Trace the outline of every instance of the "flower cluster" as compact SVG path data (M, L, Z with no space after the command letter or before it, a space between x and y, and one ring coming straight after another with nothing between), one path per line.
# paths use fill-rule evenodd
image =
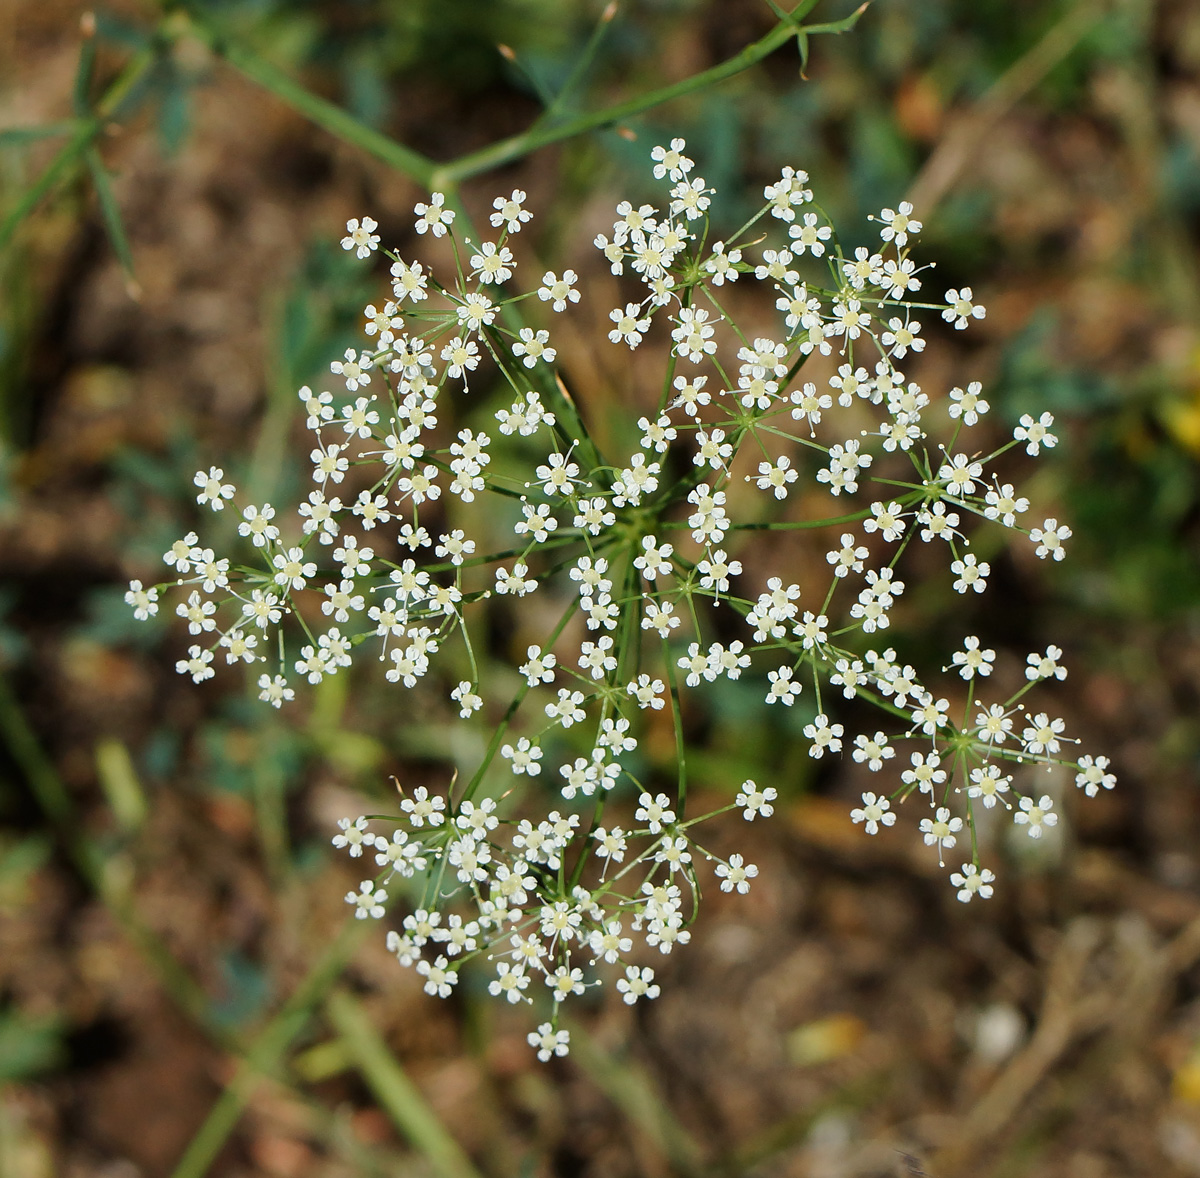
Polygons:
M652 153L654 175L666 188L661 207L620 203L612 231L594 242L628 292L609 316L611 342L631 350L656 336L667 354L658 408L640 419L628 455L602 456L553 367L557 354L548 323L581 299L575 272L545 272L534 292L513 293L518 234L530 218L522 191L494 200L492 241L457 232L464 217L440 193L416 207L416 229L454 248L455 277L444 285L420 262L391 257L389 296L364 309L364 344L330 365L345 392L299 390L311 440L311 490L293 515L241 501L219 467L196 475L199 505L236 512L252 565L235 565L189 532L163 556L176 579L148 589L135 580L126 597L140 619L158 612L160 593L179 586L178 612L196 640L177 668L198 682L214 675L216 658L252 667L261 699L275 707L366 656L399 688L414 688L440 661L461 718L495 716L495 734L467 783L441 794L409 790L385 834L364 817L343 820L334 844L379 870L345 898L360 919L383 918L393 877L423 881L423 901L387 939L400 962L418 969L430 994L450 995L466 961L486 962L492 992L516 1004L547 990L550 1016L529 1038L542 1060L569 1050L557 1011L611 968L626 1003L658 995L651 958L689 940L701 863L713 863L722 890L746 893L758 870L736 853L724 859L697 842L688 802L681 699L720 678L758 677L765 705L789 708L811 691L813 719L804 729L813 759L845 750L869 771L896 775L850 814L870 835L896 822L895 805L913 795L928 808L917 829L942 863L962 838L972 849L949 878L961 901L990 897L996 875L979 861L976 825L981 810L1005 812L1034 839L1058 820L1050 796L1023 796L1014 766L1069 763L1088 796L1115 784L1107 759L1067 755L1063 722L1022 702L1037 683L1066 676L1056 646L1029 656L1024 687L1000 701L979 700L997 656L970 635L944 668L958 685L939 695L881 639L906 588L901 559L913 543L943 552L955 593L984 593L991 567L971 550L970 530L989 523L1027 537L1038 557L1062 560L1071 529L1053 517L1026 527L1030 503L994 467L1010 448L1035 456L1056 444L1051 414L1023 417L1008 441L983 454L970 434L990 410L977 382L934 399L900 365L925 349L924 318L964 329L986 313L966 286L921 302L930 272L910 255L923 226L907 202L878 215L878 245L845 250L800 170L785 168L754 217L724 240L710 241L710 189L677 139ZM494 702L471 640L495 599L532 599L545 637L524 651L515 698ZM755 532L826 529L832 538L801 584L781 575L758 578L742 572ZM664 709L675 723L681 772L670 793L638 780L630 763L646 718ZM723 302L733 283L755 284L778 313L772 335L744 334ZM464 393L506 387L489 431L447 425ZM503 780L547 775L563 802L535 815ZM851 736L835 717L838 697L875 704L880 727ZM771 814L777 791L746 780L729 806L750 820ZM343 247L367 258L380 248L374 220L349 221ZM944 440L929 440L930 418L945 416Z

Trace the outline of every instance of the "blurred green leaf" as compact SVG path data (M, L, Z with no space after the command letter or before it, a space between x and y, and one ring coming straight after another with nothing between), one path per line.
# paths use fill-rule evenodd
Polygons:
M32 1017L12 1007L0 1012L0 1083L23 1081L53 1070L64 1061L63 1026L61 1019L52 1016Z

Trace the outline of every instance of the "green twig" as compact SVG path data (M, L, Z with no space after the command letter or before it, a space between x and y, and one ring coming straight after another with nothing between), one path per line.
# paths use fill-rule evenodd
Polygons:
M588 131L608 126L677 98L687 95L742 72L771 54L797 33L789 22L780 22L762 38L717 65L675 83L649 91L637 97L571 119L551 127L535 127L464 156L437 169L433 177L434 186L449 185L501 166L541 148Z
M420 153L367 126L339 106L313 94L277 67L246 48L229 39L203 16L194 11L189 11L191 29L210 49L240 72L285 102L307 118L340 139L362 149L426 187L431 187L436 164Z

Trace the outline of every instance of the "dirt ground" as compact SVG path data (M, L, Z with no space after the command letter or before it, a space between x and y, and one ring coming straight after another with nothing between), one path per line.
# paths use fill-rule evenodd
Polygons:
M168 154L145 117L103 143L133 248L140 291L133 300L86 184L73 182L25 224L7 265L6 422L12 484L0 530L6 747L0 771L0 1178L155 1178L173 1173L216 1102L242 1091L245 1106L208 1171L223 1178L431 1174L355 1067L322 1005L256 1084L232 1088L239 1051L338 934L352 873L316 835L406 760L380 740L371 709L340 706L338 755L299 754L284 726L245 721L234 691L199 692L172 672L183 635L150 644L116 619L113 589L148 567L178 528L194 456L235 451L270 412L281 315L305 249L366 208L397 233L419 190L321 131L219 62L199 57L187 65L203 75L185 145ZM357 947L340 991L367 1013L442 1123L486 1175L680 1175L980 1178L1162 1178L1200 1174L1200 830L1196 775L1200 650L1194 604L1164 620L1105 612L1091 620L1037 572L1015 567L1020 633L1060 640L1074 669L1061 695L1072 728L1115 761L1119 790L1067 809L1061 835L1040 859L1010 858L1004 890L990 904L959 905L930 859L898 832L868 841L844 817L859 780L850 769L790 797L771 823L722 832L761 867L749 897L710 896L690 947L662 961L663 997L633 1011L608 996L579 1017L572 1057L545 1067L525 1047L526 1018L472 993L438 1004L374 942ZM1148 108L1184 135L1200 136L1200 21L1183 5L1163 6L1152 79L1097 69L1084 107L1062 111L1017 101L988 124L992 150L968 170L992 195L1011 253L990 286L984 366L1026 321L1033 294L1058 306L1063 363L1085 356L1121 381L1164 370L1182 415L1199 385L1195 315L1125 268L1132 242L1149 233L1151 259L1186 254L1162 282L1193 282L1196 226L1160 224L1140 139L1120 132ZM0 0L0 127L65 117L79 45L72 6ZM449 89L409 96L389 130L432 151L430 120L450 126L438 151L460 151L521 127L531 111L507 90L465 98ZM710 13L671 50L682 72L727 54L770 24L751 4L724 23ZM933 108L910 77L891 96L928 155L974 110ZM550 203L560 157L550 151L507 170L500 182ZM602 280L583 231L562 232L563 263ZM209 998L205 1011L139 932L147 927ZM27 183L51 151L38 144L5 171L5 184ZM1183 415L1158 426L1195 477ZM131 750L144 791L122 807L123 750ZM1194 564L1194 503L1171 542ZM228 785L265 764L286 787ZM586 231L611 194L596 192L578 216ZM271 806L281 817L286 847L263 837Z

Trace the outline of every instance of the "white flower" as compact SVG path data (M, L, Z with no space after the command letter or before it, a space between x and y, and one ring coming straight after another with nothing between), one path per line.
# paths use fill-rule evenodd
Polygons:
M681 138L673 138L668 149L658 145L652 149L651 158L655 163L653 174L656 179L668 177L673 181L678 181L688 174L694 166L693 161L682 154L686 146L685 140Z
M947 776L946 771L940 768L940 756L935 752L926 753L914 752L911 756L911 768L903 771L901 775L902 782L910 787L916 785L921 792L933 795L934 787L945 783Z
M982 386L980 382L971 382L965 391L958 387L952 388L949 394L953 403L949 408L949 414L952 419L961 418L965 425L972 426L976 424L980 416L986 414L990 407L987 401L982 398Z
M883 209L878 220L884 223L879 235L884 242L893 241L898 248L907 244L909 234L917 235L923 227L922 222L912 218L913 208L911 202L900 202L897 212L890 209Z
M1014 430L1014 440L1027 442L1026 453L1032 456L1038 456L1041 447L1052 448L1057 444L1057 437L1049 432L1055 418L1048 412L1043 412L1037 422L1028 414L1022 416L1019 424Z
M716 875L722 880L720 886L722 891L727 892L735 890L740 894L747 894L750 887L749 880L758 875L758 867L753 864L745 864L743 858L740 854L731 854L728 863L719 863L715 870Z
M330 369L334 374L342 376L349 391L353 392L363 385L369 384L371 379L369 371L372 361L370 354L365 351L358 355L352 347L345 351L343 360L331 362Z
M544 275L538 293L540 299L551 303L552 311L561 312L565 310L568 302L575 303L579 301L580 296L574 285L578 282L578 276L575 271L569 269L564 271L560 279L553 271L547 271Z
M427 979L424 986L425 993L443 998L449 997L458 980L457 970L450 969L448 959L444 956L438 956L435 962L431 963L426 960L421 960L416 963L416 972Z
M1023 731L1022 738L1026 751L1031 754L1042 754L1051 755L1057 753L1060 747L1060 737L1065 727L1065 722L1060 718L1051 719L1046 712L1030 717L1030 722Z
M831 237L832 229L827 225L819 225L817 213L805 213L802 222L789 226L789 235L792 239L794 253L799 256L807 252L818 258L824 255L825 243Z
M975 676L985 677L991 675L995 658L995 651L990 649L982 649L978 637L970 636L964 639L964 649L953 654L953 665L959 667L961 677L968 680Z
M648 707L657 710L663 709L664 701L662 697L665 687L663 681L658 679L651 680L648 674L640 674L638 679L627 684L626 689L627 694L636 701L639 707L643 709Z
M265 504L261 509L252 505L243 509L243 520L238 527L239 535L249 536L256 547L263 547L277 540L280 533L278 527L270 522L275 517L275 509L269 504Z
M944 865L943 850L955 847L957 839L955 835L962 830L963 824L961 817L952 817L948 808L943 807L936 810L934 818L921 819L920 828L926 845L937 846L939 854L939 864Z
M1012 779L1010 775L1001 776L1000 768L994 764L990 763L971 769L970 776L971 784L966 792L971 799L981 798L986 809L993 809L998 800L1003 800L1001 796L1008 791Z
M964 593L972 589L977 593L983 593L986 587L986 579L990 574L990 565L986 562L979 562L973 554L967 553L962 559L952 562L951 570L958 578L952 586L957 593Z
M1030 797L1024 797L1019 801L1020 809L1013 814L1014 823L1028 826L1029 837L1036 839L1042 837L1045 828L1057 825L1058 817L1053 811L1053 800L1047 795L1043 795L1036 802Z
M193 478L194 485L201 489L196 498L197 503L202 506L208 504L214 512L223 510L225 501L230 500L235 492L234 485L221 482L225 474L222 469L212 466L208 472L198 471Z
M214 656L212 651L203 649L197 645L192 645L189 649L188 658L177 661L176 666L177 674L190 674L194 682L198 683L214 676L215 672L211 666Z
M368 819L361 815L353 821L348 818L339 819L338 825L340 832L332 838L332 845L337 849L348 848L350 857L361 857L364 843L369 846L374 844L374 836L367 834Z
M135 619L144 621L157 614L159 608L157 603L158 595L157 588L144 589L141 580L132 580L124 597L125 603L133 607Z
M355 906L355 915L357 919L364 919L368 918L379 919L383 917L385 913L384 905L389 895L384 889L376 890L374 882L370 880L361 882L359 892L352 891L346 894L345 902Z
M470 257L470 263L480 281L484 283L497 284L505 282L512 276L514 259L510 250L504 246L498 246L494 243L484 242L480 247L480 252Z
M445 195L439 192L434 192L429 204L419 203L413 208L419 219L414 225L419 235L430 231L434 237L442 237L447 231L447 227L453 222L455 215L454 211L445 208Z
M823 713L819 713L810 724L804 726L804 734L812 743L809 749L810 758L820 759L827 750L832 753L841 751L844 728L840 723L831 724L828 717Z
M1031 653L1027 656L1026 678L1031 681L1036 681L1052 678L1062 681L1067 677L1067 669L1059 664L1058 660L1062 658L1063 652L1061 648L1051 644L1046 649L1045 653L1040 655L1035 652Z
M1044 560L1049 554L1057 561L1061 561L1065 556L1064 541L1072 536L1072 530L1065 524L1060 526L1055 518L1049 518L1044 521L1043 527L1030 529L1030 539L1036 544L1036 555Z
M538 745L532 744L528 737L521 737L515 746L511 744L504 744L500 750L502 756L512 762L512 773L519 775L526 774L530 776L536 776L540 774L541 770L540 760L544 752Z
M347 221L346 225L347 235L341 241L342 248L347 251L354 249L358 258L362 259L367 257L378 248L380 237L372 232L378 227L376 221L369 217L364 216L361 221L354 219Z
M631 1005L637 1002L642 997L653 999L660 995L660 987L653 982L655 971L649 967L640 968L632 965L626 967L625 976L616 982L617 990L622 993L625 1003Z
M523 224L531 220L532 214L522 206L528 196L523 190L513 190L510 197L506 198L498 196L493 200L493 207L496 211L490 214L490 223L494 228L504 225L508 233L519 232Z
M624 341L632 349L639 345L650 324L650 318L639 318L639 305L629 302L623 312L618 308L610 312L610 318L615 325L609 333L610 341L616 343Z
M792 670L785 666L768 673L770 684L765 700L769 705L780 701L787 706L792 706L796 697L802 691L802 685L792 681Z
M973 303L973 293L970 287L948 290L945 297L947 306L942 312L942 318L947 322L952 323L956 329L961 330L966 328L970 319L983 319L986 314L985 307Z
M989 899L993 893L992 885L996 877L990 869L978 869L974 863L964 863L960 872L951 873L950 881L957 890L957 900L967 904L976 894L982 899Z
M863 807L851 810L851 818L854 823L864 823L866 832L871 835L877 834L880 825L893 826L896 820L896 814L890 810L890 802L886 797L870 792L863 792L862 797Z
M1094 759L1089 755L1078 759L1075 781L1077 787L1083 789L1088 797L1095 797L1101 787L1110 791L1116 785L1116 776L1109 771L1110 760L1106 757L1100 756Z
M474 690L470 682L465 680L460 682L451 692L451 696L460 706L459 716L466 720L483 706L483 700Z
M543 1062L548 1062L552 1056L566 1056L569 1052L570 1033L567 1029L554 1030L550 1022L540 1024L537 1031L528 1033L527 1041L531 1047L537 1048L537 1058Z
M277 709L281 707L283 702L289 702L294 699L295 693L293 689L288 686L285 678L280 675L271 676L265 673L259 676L258 685L260 689L258 697L261 701L268 703Z
M661 793L654 797L645 792L640 794L638 808L634 814L637 821L645 823L651 834L660 834L665 824L667 827L675 821L675 813L670 807L670 800L666 795Z

